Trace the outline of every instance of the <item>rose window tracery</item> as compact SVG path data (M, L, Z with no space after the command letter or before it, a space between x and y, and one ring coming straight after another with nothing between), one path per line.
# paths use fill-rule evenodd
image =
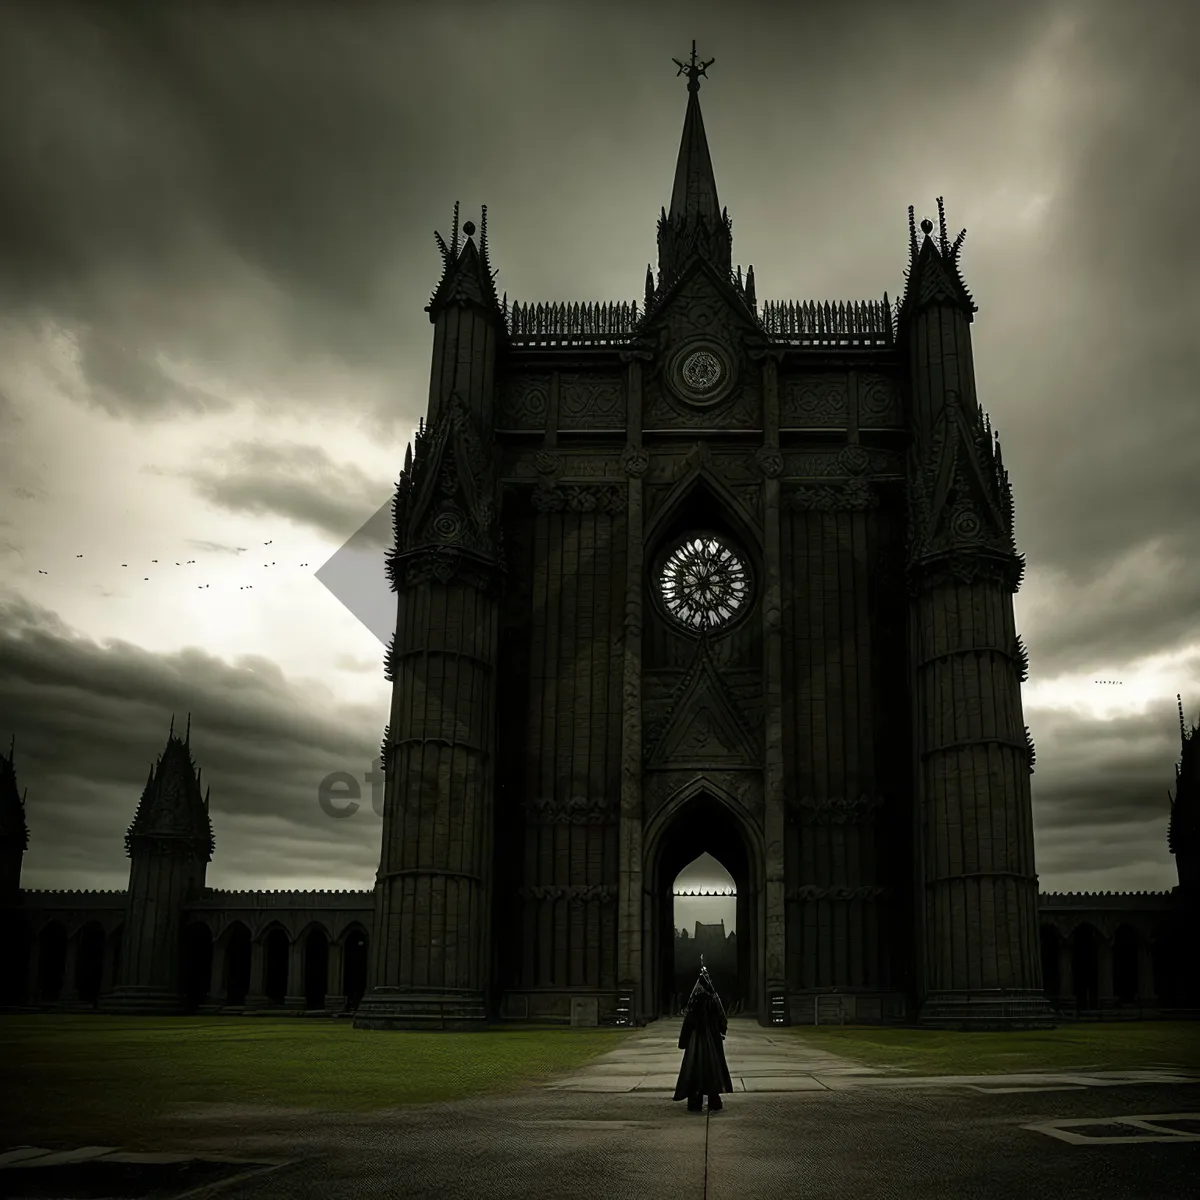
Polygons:
M683 380L688 387L698 392L708 392L719 383L724 372L722 364L718 357L710 351L702 349L693 352L685 359L681 367L681 373Z
M690 535L679 543L667 556L661 568L658 583L661 602L673 619L692 632L707 632L729 625L744 611L750 596L750 577L746 564L734 549L720 537L708 533Z

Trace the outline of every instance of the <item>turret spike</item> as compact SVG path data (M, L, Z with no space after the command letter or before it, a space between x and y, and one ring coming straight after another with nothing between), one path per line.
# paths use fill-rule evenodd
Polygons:
M412 469L412 445L411 442L407 445L405 456L404 467L404 471L406 474L410 474Z
M451 256L453 260L457 260L459 252L459 201L456 200L454 205L453 214L451 248Z
M1177 701L1181 739L1186 741L1187 737L1186 723L1182 703L1181 695L1177 694Z
M746 283L745 288L747 301L752 309L756 309L757 301L756 303L755 281L753 264L747 267Z
M919 250L916 233L915 213L914 206L908 205L908 221L910 237L910 266L915 265Z
M190 719L191 715L189 711L187 715L187 723L185 737L185 744L190 746Z
M647 264L647 268L645 284L645 307L647 311L652 307L655 288L653 273L651 264Z
M169 737L173 737L174 718L174 714L172 714L169 732Z
M937 197L936 201L937 205L939 222L939 248L944 256L949 254L949 247L943 197Z

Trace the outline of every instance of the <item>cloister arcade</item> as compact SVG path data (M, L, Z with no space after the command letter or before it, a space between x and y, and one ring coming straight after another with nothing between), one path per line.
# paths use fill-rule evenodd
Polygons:
M355 1011L367 987L369 913L314 915L282 912L215 919L209 914L186 913L180 930L179 977L181 1008L199 1012L281 1009L332 1014ZM119 978L124 921L121 910L95 915L22 912L5 914L5 959L12 967L0 992L0 1005L22 1007L59 1007L80 1010L97 1008L102 997L113 990Z

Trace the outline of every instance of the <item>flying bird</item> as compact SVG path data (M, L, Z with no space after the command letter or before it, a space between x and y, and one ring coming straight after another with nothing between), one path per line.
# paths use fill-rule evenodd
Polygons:
M265 545L269 545L273 543L273 539L269 541L262 543Z
M44 575L48 574L48 572L44 570L39 569L39 573Z
M159 560L156 559L152 560L152 563L157 563L158 561Z
M81 558L84 556L81 554L77 554L76 556L77 558Z

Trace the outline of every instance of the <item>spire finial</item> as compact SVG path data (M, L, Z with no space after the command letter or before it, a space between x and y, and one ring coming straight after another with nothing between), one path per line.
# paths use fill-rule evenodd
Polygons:
M189 711L187 715L187 721L185 737L185 744L190 745L190 719L191 715Z
M173 712L171 719L170 727L169 732L169 738L174 736L174 714Z
M715 62L715 59L699 62L697 60L696 43L693 39L690 62L685 63L678 59L672 59L680 67L677 76L686 74L688 78L688 92L699 92L699 80L701 76L706 77L706 69Z
M1187 738L1186 722L1182 702L1181 695L1177 694L1177 701L1180 729L1181 735L1181 739L1186 742Z

